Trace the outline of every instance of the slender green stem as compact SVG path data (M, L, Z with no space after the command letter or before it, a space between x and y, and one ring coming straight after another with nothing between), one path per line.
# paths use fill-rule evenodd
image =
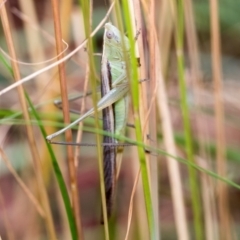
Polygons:
M91 37L90 39L91 29L91 15L92 1L88 1L80 0L84 18L85 30L85 35L89 38L88 45L87 44L89 55L89 65L90 73L89 71L90 76L89 76L91 88L92 90L92 96L94 111L95 123L95 127L96 129L100 129L100 125L98 119L98 115L97 104L98 98L96 90L97 88L96 80L95 75L95 66L93 58L93 45ZM101 136L98 134L96 134L97 149L98 157L98 162L100 178L100 186L102 201L103 216L104 226L105 236L106 240L109 240L109 229L107 215L106 201L105 192L104 178L103 165L103 160L101 142Z
M214 178L224 182L233 187L237 189L240 189L240 185L226 178L222 177L216 173L214 172L201 167L195 163L183 158L170 154L167 152L163 150L155 148L151 146L145 144L141 141L131 139L125 136L112 134L108 132L104 131L100 129L98 130L91 127L84 127L84 130L88 132L101 134L101 135L114 137L115 138L121 142L129 143L129 144L137 146L153 154L157 154L167 156L172 158L179 162L184 164L191 168L198 170L209 175L210 176L214 177Z
M184 30L184 21L183 2L179 0L178 5L178 15L176 27L176 46L177 56L178 72L180 88L181 102L180 101L182 112L184 125L184 129L186 141L186 147L188 162L195 163L193 151L193 145L191 129L190 124L190 116L187 101L187 91L185 82L184 69L185 69L184 64L183 48ZM191 167L188 168L189 174L190 184L192 203L194 219L195 239L200 240L204 239L203 230L203 225L201 213L201 205L199 189L199 185L197 177L197 171Z
M67 213L68 221L72 237L72 240L77 240L78 238L77 228L76 225L72 207L71 206L71 202L68 193L66 185L62 174L53 150L51 145L47 143L46 143L50 156L51 156L52 164L60 190L65 207L66 213ZM27 100L32 112L38 123L38 125L45 140L47 135L40 118L31 101L28 95L25 92L25 96Z
M130 64L126 66L131 66L131 73L129 68L128 71L128 79L130 79L131 99L132 97L133 110L134 120L135 126L136 138L138 142L143 142L143 138L142 134L141 125L139 114L139 97L138 74L135 50L135 42L134 37L135 39L135 34L132 29L131 22L131 15L128 1L123 0L123 5L125 20L128 32L129 39L131 47L130 52ZM146 161L145 152L143 147L138 146L138 152L140 164L142 180L146 209L148 221L150 235L150 239L152 240L156 239L155 233L155 228L156 228L154 219L152 199L151 198L151 192L148 171Z

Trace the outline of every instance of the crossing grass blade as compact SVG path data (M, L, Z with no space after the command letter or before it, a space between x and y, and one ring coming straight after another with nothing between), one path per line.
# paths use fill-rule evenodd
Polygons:
M51 157L52 163L53 168L56 176L57 182L59 186L62 197L65 206L66 214L67 212L68 221L72 238L72 240L77 240L78 238L77 230L75 221L72 209L70 200L67 189L61 170L59 166L53 150L50 144L46 144L48 150ZM28 95L25 92L25 96L27 100L32 112L38 123L38 125L42 134L45 139L47 135L43 125L40 118L31 101Z

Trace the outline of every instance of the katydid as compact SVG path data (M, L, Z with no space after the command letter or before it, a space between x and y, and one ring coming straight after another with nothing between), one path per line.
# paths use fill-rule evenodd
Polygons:
M103 130L118 135L123 134L126 125L128 110L128 88L125 57L129 57L130 44L128 38L122 34L117 28L110 23L106 23L105 28L103 46L101 74L101 86L102 98L98 101L97 106L98 111L103 110ZM116 177L116 158L118 141L112 137L104 136L103 143L104 148L103 151L104 170L105 188L107 211L108 217L111 217L112 206ZM92 108L71 124L57 132L51 135L47 136L47 139L50 143L52 139L95 113L93 108Z

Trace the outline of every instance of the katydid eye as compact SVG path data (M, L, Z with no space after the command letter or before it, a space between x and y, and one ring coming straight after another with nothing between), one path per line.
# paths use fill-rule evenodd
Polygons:
M114 35L112 31L107 31L106 35L108 39L112 39Z

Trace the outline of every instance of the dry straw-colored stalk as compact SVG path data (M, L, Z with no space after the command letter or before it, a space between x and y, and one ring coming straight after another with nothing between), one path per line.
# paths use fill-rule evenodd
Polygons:
M68 145L67 148L67 154L69 173L70 182L70 186L72 201L74 216L76 223L79 238L83 239L82 227L81 226L80 214L79 201L77 181L77 172L76 167L74 163L74 155L72 146ZM58 65L59 79L60 83L62 102L64 121L65 125L70 123L69 107L68 96L66 76L65 67L64 61ZM54 25L56 44L56 50L58 55L63 51L62 42L62 34L60 17L59 8L59 4L57 0L51 0L54 20ZM65 132L66 142L72 142L72 133L70 129Z
M221 45L220 38L219 19L218 0L210 0L211 30L211 41L212 61L213 77L214 89L215 107L214 105L215 113L216 132L217 162L217 173L222 177L226 176L227 163L226 165L226 143L224 125L224 112L222 90L223 92L222 83L221 56ZM228 191L227 187L225 183L218 181L218 201L219 221L220 239L232 239L230 218L229 207Z
M49 236L52 240L56 239L56 233L54 227L53 221L48 198L43 178L42 169L40 158L35 140L35 137L33 131L32 126L27 124L26 127L27 133L27 137L29 142L30 148L34 163L36 173L37 181L41 199L45 213L46 217L46 221L45 221ZM7 44L9 52L11 59L17 59L14 46L13 41L11 34L11 28L9 24L8 18L4 1L0 0L1 8L1 15L2 23ZM17 88L19 96L22 109L24 118L26 122L30 122L30 118L29 115L26 100L25 102L24 90L22 86L20 86ZM11 61L12 68L15 81L21 79L18 65L16 61Z
M162 70L163 66L161 60L161 50L159 47L158 38L160 38L162 43L164 40L163 36L157 35L156 28L154 22L149 21L149 25L148 29L153 33L152 37L154 40L153 42L154 46L152 51L150 51L150 57L154 63L151 69L151 73L153 71L156 78L156 83L152 88L151 95L157 96L157 100L159 111L159 116L162 121L163 140L167 152L175 156L177 155L174 139L173 131L171 123L170 111L169 109L166 88ZM171 188L173 205L174 207L174 215L176 224L177 232L179 239L189 239L187 225L187 220L185 210L182 185L182 182L180 174L179 164L175 160L170 157L167 157L167 162ZM165 6L165 10L169 9L166 5L170 3L163 2L161 6ZM169 12L167 20L169 20L170 13ZM159 29L159 32L163 32L163 29ZM164 28L164 23L160 25ZM164 56L164 60L169 57ZM166 19L161 19L162 21L166 21Z

